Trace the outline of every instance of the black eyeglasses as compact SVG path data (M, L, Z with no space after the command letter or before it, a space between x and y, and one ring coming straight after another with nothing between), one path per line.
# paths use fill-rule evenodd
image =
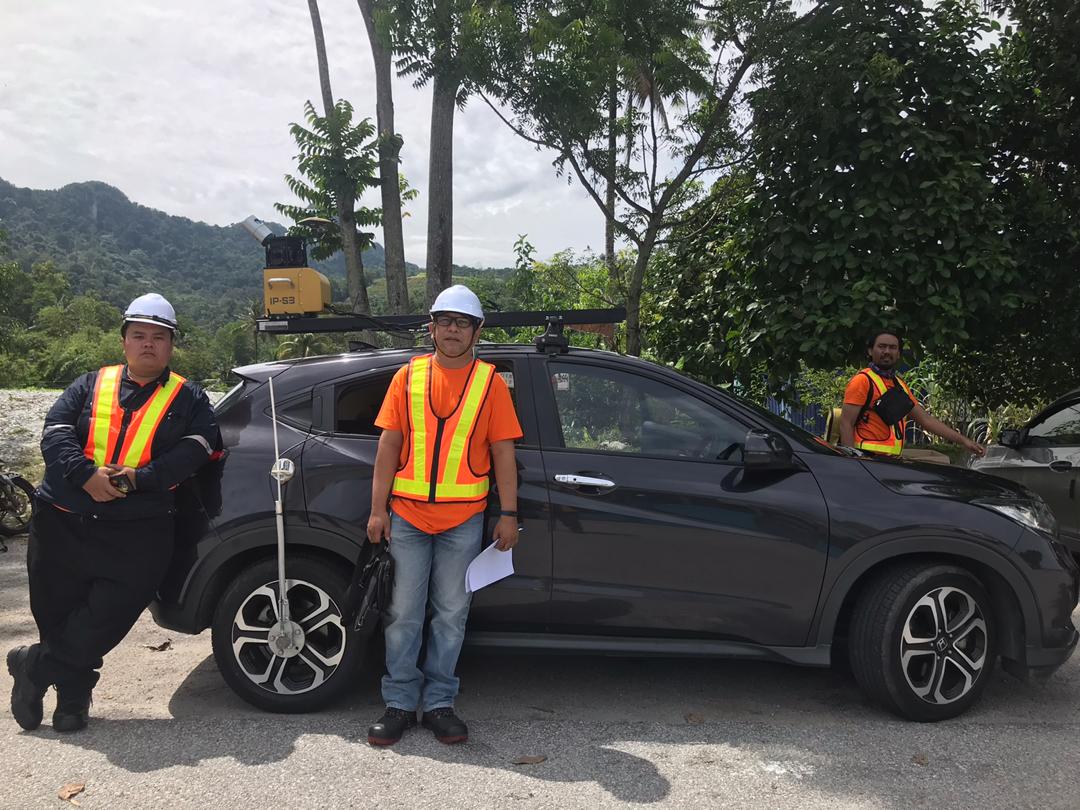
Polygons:
M472 327L475 323L473 319L465 316L457 317L446 315L440 315L433 318L435 324L441 327L448 327L452 324L463 330Z

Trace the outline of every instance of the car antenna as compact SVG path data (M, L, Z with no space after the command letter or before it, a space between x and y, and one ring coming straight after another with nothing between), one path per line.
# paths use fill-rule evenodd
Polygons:
M267 642L272 651L281 658L290 658L298 654L304 646L304 636L302 628L291 620L290 616L285 569L285 532L283 516L283 487L295 474L295 465L291 459L281 456L279 449L278 424L273 380L273 376L268 378L275 460L269 474L277 483L277 494L275 502L275 515L277 539L278 587L278 621L268 630Z

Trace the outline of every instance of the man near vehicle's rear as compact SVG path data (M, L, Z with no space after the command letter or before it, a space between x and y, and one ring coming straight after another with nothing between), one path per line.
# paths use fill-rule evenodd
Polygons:
M455 672L471 600L464 583L467 566L481 550L483 525L491 470L498 486L500 516L493 532L494 545L505 552L518 543L517 476L513 442L522 435L507 385L490 364L475 359L474 351L484 319L479 299L467 287L457 285L441 292L432 306L429 328L435 353L414 358L394 376L375 424L382 429L373 476L372 509L367 528L370 543L387 540L394 563L394 586L385 626L386 672L381 685L386 712L369 728L369 744L392 745L417 722L416 711L422 710L421 722L443 744L467 741L467 725L454 713L459 684ZM423 662L418 660L428 606L432 609Z
M173 554L175 487L208 461L221 444L215 418L205 392L169 369L177 326L174 309L162 296L153 293L137 297L126 310L121 332L125 361L79 377L65 390L46 416L41 446L46 468L30 530L27 559L31 608L41 642L9 651L6 662L14 680L11 711L22 729L35 730L43 720L43 698L50 684L56 686L57 702L52 721L54 731L76 731L88 725L92 690L98 681L103 657L125 637L156 592Z

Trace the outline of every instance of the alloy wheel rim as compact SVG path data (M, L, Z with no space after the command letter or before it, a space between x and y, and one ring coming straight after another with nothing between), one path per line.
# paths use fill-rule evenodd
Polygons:
M299 625L303 632L303 647L297 654L288 656L280 655L271 644L270 633L279 620L278 609L278 582L273 580L253 590L241 604L234 615L231 638L233 656L243 674L260 689L280 695L296 695L311 691L323 685L337 670L345 651L347 639L340 608L324 589L304 580L286 579L291 621Z
M988 636L985 618L976 600L968 593L960 588L945 586L930 591L917 601L906 618L900 643L900 663L906 682L913 693L927 704L946 705L961 699L971 691L982 674L987 660Z

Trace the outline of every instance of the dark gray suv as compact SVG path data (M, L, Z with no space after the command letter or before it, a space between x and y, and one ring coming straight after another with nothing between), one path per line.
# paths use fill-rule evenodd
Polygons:
M1042 501L1019 485L966 470L849 455L751 404L652 362L585 348L550 352L519 345L481 345L479 352L508 382L524 432L517 450L522 540L514 552L515 575L474 595L467 644L510 649L622 654L749 657L818 667L848 659L862 688L881 705L911 720L930 721L956 716L977 700L998 657L1010 673L1051 672L1071 655L1078 639L1070 617L1077 603L1078 567L1057 538L1057 525ZM238 368L241 383L216 406L228 457L183 488L186 510L171 571L151 609L160 625L191 634L211 627L214 653L225 680L245 700L272 711L313 711L349 689L369 641L348 631L341 613L352 564L371 547L364 542L378 432L373 422L391 377L416 350L377 350ZM273 377L283 450L297 469L284 494L288 594L292 619L303 629L298 648L274 645L278 591L269 385Z

